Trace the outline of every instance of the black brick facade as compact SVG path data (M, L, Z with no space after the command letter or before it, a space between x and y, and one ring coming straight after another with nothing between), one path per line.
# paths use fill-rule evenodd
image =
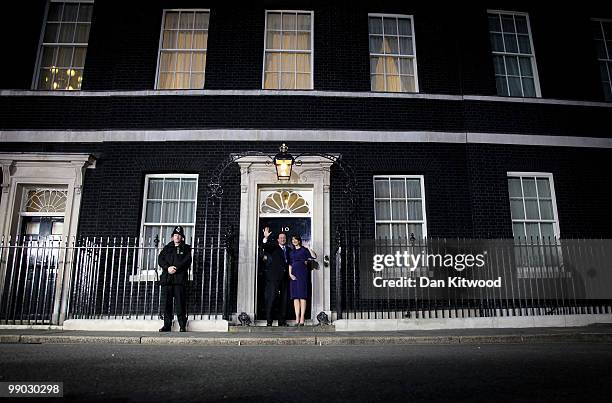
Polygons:
M604 99L589 18L612 18L610 5L553 7L544 3L496 1L443 7L422 2L386 1L369 5L347 1L277 1L238 3L192 0L132 2L113 0L96 0L81 94L0 94L0 131L41 130L69 131L203 129L295 129L393 132L397 131L522 134L527 143L531 135L611 138L612 108L604 104L546 103L548 99L600 102ZM373 176L381 174L424 174L428 236L439 237L511 238L512 234L507 179L508 171L553 173L561 238L612 237L611 148L598 148L483 144L380 142L317 142L304 138L286 138L292 152L339 153L355 170L364 238L374 237ZM261 90L265 9L293 9L314 10L314 90L369 93L370 87L367 13L414 14L419 90L425 95L494 96L496 92L487 22L487 9L529 12L543 102L395 97L227 94L147 95L139 91L154 89L162 10L166 8L211 8L205 90ZM280 142L203 141L196 142L32 143L0 143L0 152L92 153L97 157L96 167L85 172L78 236L131 237L139 235L146 173L199 173L196 236L202 236L207 183L214 168L231 153L254 149L275 153ZM0 31L7 39L11 63L0 63L0 89L30 90L46 1L34 0L26 2L11 2L8 15L28 15L27 19L15 19L19 24L3 24ZM224 182L223 224L238 227L240 214L239 170L232 165ZM332 168L331 193L331 223L334 230L351 211L342 189L343 176ZM137 91L129 94L103 95L100 91Z
M342 154L345 161L355 169L365 238L373 236L373 175L396 174L424 174L428 234L437 237L511 237L510 212L506 175L508 171L548 172L553 174L561 234L564 238L587 237L612 237L612 216L607 212L612 201L609 172L612 151L605 149L560 147L426 143L305 143L296 141L289 144L293 152L322 151ZM96 168L86 171L79 232L83 236L135 236L139 234L145 174L150 173L199 173L199 186L196 236L204 220L205 192L211 173L229 154L254 149L274 153L278 143L206 142L130 143L101 144L3 144L3 151L38 152L79 152L97 155ZM240 215L239 176L237 165L228 170L224 187L224 221L238 228ZM344 177L338 172L332 171L332 227L340 223L349 207L343 192Z
M35 95L0 96L0 130L286 129L508 133L527 135L610 137L611 108L603 106L419 98L274 95L130 95L98 96L84 91L82 96ZM369 91L367 13L394 13L414 15L420 92L427 94L468 95L496 95L487 26L487 8L529 12L543 97L576 100L603 100L588 18L610 16L608 6L584 6L579 10L539 6L518 2L499 2L454 6L441 10L422 2L411 4L394 0L374 5L348 2L298 1L290 7L314 11L314 89L321 91ZM609 236L610 217L598 215L611 200L606 185L608 149L431 143L345 143L295 143L297 149L340 153L357 170L366 233L372 234L372 175L383 173L419 173L425 175L429 235L441 236L509 236L511 232L505 173L512 170L552 172L555 180L562 236ZM83 91L150 90L154 84L162 10L168 8L211 8L205 89L260 90L265 9L287 9L285 2L251 2L240 7L220 1L158 0L143 4L108 0L96 1L83 83ZM65 152L78 150L98 155L97 169L87 171L80 226L80 235L137 235L140 223L144 174L156 172L192 172L200 174L200 209L210 170L230 153L252 148L253 144L203 141L194 143L2 144L1 150ZM29 89L46 2L38 0L25 5L11 3L11 11L31 16L20 27L9 48L16 53L14 74L0 74L0 88ZM237 225L239 213L236 177L227 184L226 219ZM563 59L574 73L569 81L555 55L574 43L576 57ZM557 35L571 15L573 31L561 42ZM335 215L343 209L341 193L333 193ZM274 152L277 145L261 143L256 147ZM381 159L372 159L371 155L386 155Z
M0 98L0 130L91 130L114 129L310 129L461 132L507 133L588 137L609 137L612 108L562 105L546 105L509 102L459 101L422 99L360 98L297 96L181 96L117 97L12 96Z

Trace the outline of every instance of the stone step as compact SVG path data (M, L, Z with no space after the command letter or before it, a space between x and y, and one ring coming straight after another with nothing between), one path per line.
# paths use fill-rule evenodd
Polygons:
M292 323L285 327L280 327L274 322L273 326L267 327L264 320L263 324L257 323L251 326L231 325L229 327L229 332L238 333L238 332L255 333L274 333L281 332L302 333L325 332L335 332L335 325L306 325L302 327L295 327Z

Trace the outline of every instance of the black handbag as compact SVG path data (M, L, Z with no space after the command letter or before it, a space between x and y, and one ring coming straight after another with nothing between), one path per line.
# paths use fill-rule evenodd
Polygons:
M317 270L319 269L319 265L317 261L313 259L309 259L306 264L308 270L312 271L313 270Z

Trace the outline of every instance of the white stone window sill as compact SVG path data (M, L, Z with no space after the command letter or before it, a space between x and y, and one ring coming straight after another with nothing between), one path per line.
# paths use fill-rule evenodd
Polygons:
M149 282L153 283L158 280L160 275L161 275L161 271L158 271L158 274L156 274L156 270L141 270L136 274L129 276L129 282ZM188 273L188 281L194 281L193 274L193 270L190 269Z

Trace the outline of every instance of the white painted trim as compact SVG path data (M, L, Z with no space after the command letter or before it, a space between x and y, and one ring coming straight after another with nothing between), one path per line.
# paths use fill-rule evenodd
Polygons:
M549 99L529 97L514 97L492 96L464 95L461 100L468 101L502 102L505 102L535 104L561 105L572 106L595 107L603 107L612 108L612 103L608 102L584 101L578 101L555 99Z
M122 91L86 91L82 90L74 91L30 90L0 90L0 97L8 97L15 96L19 97L38 96L65 96L104 97L108 96L135 97L164 96L304 96L327 97L362 98L427 99L432 100L503 102L562 105L612 108L612 102L584 101L554 99L513 97L478 95L459 95L415 93L396 93L361 91L332 91L310 90L264 90L260 89L250 90L209 90L205 89L195 90L144 90Z
M359 98L403 98L460 101L464 100L463 96L459 95L415 93L356 91L333 91L311 90L275 90L271 89L235 90L183 89L175 90L142 90L120 91L88 91L84 90L74 91L28 90L0 90L0 96L84 96L89 97L122 96L134 97L143 96L282 96L305 96L336 97ZM494 96L500 100L506 100L507 97L500 97ZM602 105L612 106L606 102L601 102Z
M491 144L524 145L533 146L549 146L572 147L608 148L612 148L612 138L581 137L575 136L559 136L537 135L505 134L506 133L467 133L466 143Z
M137 142L192 141L243 141L248 142L271 141L284 141L288 138L306 138L310 141L329 142L400 143L458 143L493 144L604 148L612 148L612 138L496 133L415 131L374 131L328 130L222 129L200 129L196 130L106 130L62 131L50 130L32 131L28 130L4 131L0 130L0 142L35 143L73 143Z
M86 167L91 169L95 168L95 160L91 158L91 154L77 153L54 153L32 152L27 152L3 153L0 153L0 159L5 160L14 160L18 161L22 164L25 163L36 164L42 162L63 162L67 161L84 162L90 161L90 165Z
M369 16L376 17L389 17L394 18L392 17L403 18L412 18L413 16L414 15L404 14L403 14L383 13L368 13L368 18Z
M156 66L156 72L154 84L154 89L157 90L159 89L159 73L160 75L159 69L160 61L161 49L163 42L163 38L164 28L167 9L162 9L162 15L160 31L158 44L158 48ZM180 13L178 23L180 24Z
M60 325L47 325L23 324L19 325L15 324L11 324L9 325L0 325L0 330L60 330L60 331L64 328ZM22 335L15 335L18 340ZM3 335L3 337L7 337L9 335Z
M526 12L522 12L509 10L493 9L487 9L487 13L491 13L504 14L511 15L528 16L528 13Z
M414 58L414 72L415 88L415 92L418 93L420 92L419 79L418 70L417 49L416 38L415 21L414 16L411 16L412 34L412 42ZM399 33L399 26L398 28L398 35Z
M531 48L533 69L534 79L534 84L536 92L536 98L541 98L542 96L540 80L539 75L539 71L537 65L537 60L531 27L530 16L526 13L527 26ZM524 92L522 81L522 76L521 79L521 86ZM514 21L516 27L516 18ZM519 70L520 68L520 61L519 63Z
M546 172L540 172L520 171L508 171L507 174L508 177L525 176L530 176L547 177L545 178L551 179L552 177L552 173Z
M64 330L100 331L151 331L156 332L164 324L162 320L154 319L139 319L130 318L126 319L72 319L64 321L62 328ZM229 321L219 319L201 320L192 320L188 318L187 327L188 331L213 332L227 332L229 329ZM173 321L173 330L178 331L178 324L176 320Z

